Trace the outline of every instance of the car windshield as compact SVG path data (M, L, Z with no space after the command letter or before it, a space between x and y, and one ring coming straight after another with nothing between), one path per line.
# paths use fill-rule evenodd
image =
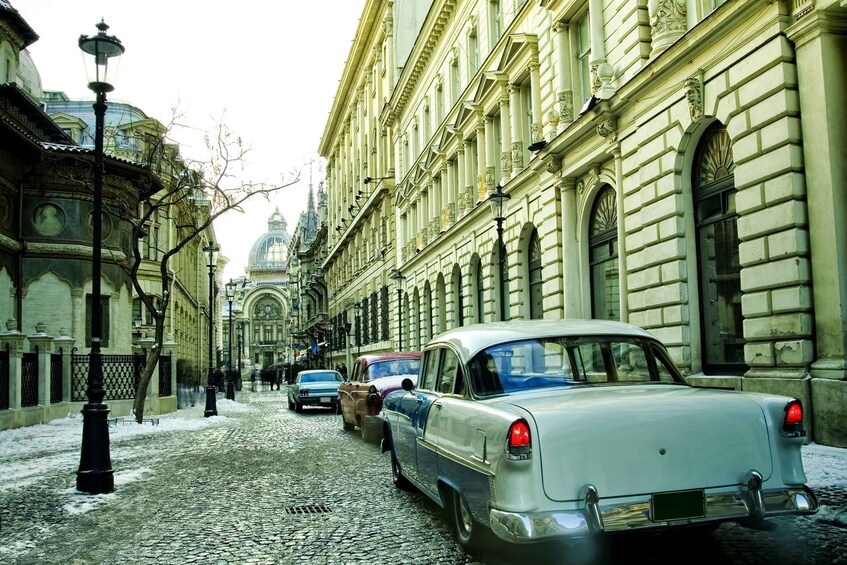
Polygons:
M419 371L420 363L420 359L405 359L401 360L394 360L377 362L369 366L367 370L367 380L373 380L388 376L417 376Z
M325 372L315 373L300 374L300 384L307 383L335 381L342 381L340 374L333 371L329 371Z
M601 336L549 338L511 342L490 347L477 354L468 364L472 389L479 396L490 396L543 388L584 384L684 383L678 372L661 347L648 340Z

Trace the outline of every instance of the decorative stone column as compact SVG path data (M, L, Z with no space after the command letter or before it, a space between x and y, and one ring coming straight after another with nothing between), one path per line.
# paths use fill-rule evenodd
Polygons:
M0 348L7 349L9 353L9 410L19 411L21 407L21 387L22 365L23 346L25 337L22 333L16 330L17 325L16 320L10 318L6 323L7 331L0 334Z
M59 337L54 338L53 343L54 347L57 348L62 355L62 378L63 402L69 402L71 398L72 372L72 361L73 349L75 341L72 337L68 336L67 328L61 328Z
M51 373L51 358L53 343L53 337L47 335L44 331L46 327L43 321L36 324L36 333L27 337L31 353L37 353L38 365L38 404L43 407L50 405Z
M488 151L489 137L486 132L486 123L489 119L479 114L475 126L477 137L477 175L476 194L473 195L469 203L469 207L473 208L477 202L482 200L487 192L487 185L486 181L487 175L487 163L489 163L487 155Z
M815 337L815 359L810 367L814 441L840 447L847 447L847 231L847 193L844 188L847 177L847 162L844 158L844 132L847 127L847 109L842 102L847 75L842 55L847 47L847 18L836 12L817 10L809 2L795 3L793 15L798 21L786 29L786 37L794 43L803 144L803 152L812 276Z
M565 177L560 180L559 187L561 198L562 230L563 265L564 289L564 319L574 319L583 317L580 298L582 294L579 264L579 246L577 234L577 211L576 182L574 178Z
M649 10L652 41L652 48L651 57L655 57L683 35L687 29L685 0L649 0Z
M520 87L513 84L509 84L508 88L510 112L511 134L511 144L512 178L521 172L524 167L524 156L523 152L524 148L523 140L521 138L521 129L519 121L520 117L519 114L521 108L520 99Z
M158 364L154 369L150 384L148 387L146 396L147 400L154 398L158 398L159 387L158 376ZM145 356L145 359L149 359L155 339L144 336L138 340L138 347Z
M512 135L511 128L511 118L509 102L509 95L505 81L501 86L501 93L499 98L500 114L501 138L501 177L500 182L501 186L505 186L511 178L512 172L512 156L510 144Z
M542 127L541 95L539 61L535 60L530 63L529 67L531 86L531 101L532 113L531 136L531 141L533 145L545 143L544 133Z
M464 140L463 161L464 168L463 175L464 179L462 191L464 196L460 200L463 204L460 216L464 216L467 212L473 208L475 190L474 185L475 172L473 169L473 163L472 152L474 151L471 140Z
M568 25L561 22L556 22L553 26L553 30L556 35L556 42L558 49L558 91L557 95L560 120L558 124L558 131L561 132L574 120L573 97L573 93L571 79L571 54L568 30Z
M490 193L494 192L495 185L497 184L496 175L496 164L498 160L497 149L495 142L496 138L493 117L491 116L485 116L485 128L486 132L485 136L486 142L485 150L486 154L486 162L484 186L480 188L479 200L484 201Z

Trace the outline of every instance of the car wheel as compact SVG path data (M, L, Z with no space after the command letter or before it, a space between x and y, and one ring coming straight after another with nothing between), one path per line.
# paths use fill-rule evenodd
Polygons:
M342 413L341 417L344 431L349 431L353 430L355 426L347 422Z
M493 537L485 526L476 521L458 491L452 489L452 497L450 508L453 524L457 534L457 539L464 549L470 553L475 553L487 545Z
M391 465L392 479L396 488L403 490L411 490L412 485L407 478L403 476L399 463L397 460L392 442L390 453L391 459Z
M300 402L296 402L295 400L294 407L295 411L298 413L302 413L303 411L303 406Z

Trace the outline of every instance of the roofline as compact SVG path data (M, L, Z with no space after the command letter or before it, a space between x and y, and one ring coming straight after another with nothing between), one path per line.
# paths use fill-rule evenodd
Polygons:
M318 148L319 155L326 157L336 137L336 133L340 125L340 120L343 116L350 99L355 93L354 81L358 80L361 61L367 57L373 37L373 28L380 24L376 17L379 12L387 6L385 0L367 0L358 24L357 28L341 77Z

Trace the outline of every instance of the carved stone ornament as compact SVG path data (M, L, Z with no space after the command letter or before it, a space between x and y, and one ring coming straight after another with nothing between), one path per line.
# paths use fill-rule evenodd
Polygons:
M544 135L542 129L542 125L539 123L531 123L531 134L533 143L542 142L544 141Z
M703 117L703 104L702 83L699 77L692 77L685 80L684 84L685 92L685 96L688 103L690 116L692 121L696 121Z
M582 195L585 189L585 184L583 181L579 181L576 186L576 190L579 195Z
M393 31L393 17L391 11L387 12L383 21L383 26L385 35L388 36L392 35Z
M600 136L606 138L611 142L617 141L617 121L615 117L611 116L606 116L597 124L597 131Z
M512 171L511 152L507 151L503 151L501 154L501 169L504 177L510 177Z
M685 32L687 28L686 19L686 6L684 0L658 0L650 19L652 34L654 38L666 33L672 33Z
M523 142L517 141L512 143L512 166L516 169L523 169L524 165L523 158Z
M573 121L574 117L573 106L573 95L572 91L558 92L558 99L560 110L559 109L560 116L560 120L565 123L569 123Z
M559 176L561 172L563 164L563 158L555 156L551 156L547 161L545 166L546 172Z

